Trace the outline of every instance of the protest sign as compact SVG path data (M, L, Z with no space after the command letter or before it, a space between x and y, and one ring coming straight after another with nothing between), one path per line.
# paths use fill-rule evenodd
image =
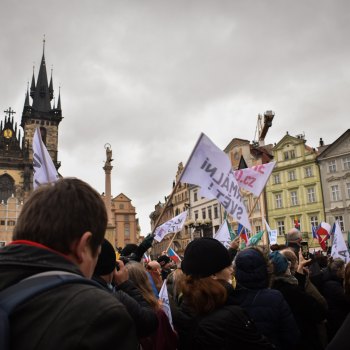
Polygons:
M331 250L331 255L333 259L337 258L341 258L346 263L350 262L350 257L349 252L344 239L343 236L339 223L336 220L335 224L335 228L334 233L333 242Z
M222 205L228 214L244 226L250 230L251 226L249 221L247 212L240 192L240 188L237 182L232 169L230 161L227 155L216 146L206 135L202 133L187 163L179 181L185 183L193 184L201 186L200 195L210 199L216 198Z
M181 231L187 217L188 211L185 211L168 221L157 227L155 231L155 235L154 240L160 242L167 234L171 233L175 233Z

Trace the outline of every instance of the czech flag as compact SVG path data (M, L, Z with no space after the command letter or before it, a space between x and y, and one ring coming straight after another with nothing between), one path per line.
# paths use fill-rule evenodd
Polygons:
M330 224L329 224L325 222L321 222L321 224L317 227L316 232L317 237L320 245L323 251L326 251L327 249L327 240L330 238L331 228Z
M245 227L242 226L244 225L239 224L237 229L238 233L242 239L243 240L244 240L246 245L248 244L249 236L248 238L248 233Z
M294 221L294 227L299 230L300 230L300 223L297 216L295 216Z
M182 262L181 261L181 259L173 249L169 247L168 251L167 252L169 257L176 263Z

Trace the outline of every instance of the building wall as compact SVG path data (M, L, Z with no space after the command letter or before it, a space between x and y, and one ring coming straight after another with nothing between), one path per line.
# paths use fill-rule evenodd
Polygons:
M0 246L4 245L12 241L12 236L14 228L23 205L24 204L20 202L13 196L8 199L6 205L4 202L0 203Z
M335 220L339 220L342 231L346 240L348 240L347 234L350 230L350 129L349 129L323 152L320 155L317 159L320 168L322 183L323 195L326 219L325 221L331 224L333 224Z
M134 243L138 244L139 240L138 234L139 234L138 222L136 218L136 214L135 207L131 204L131 200L122 193L112 199L112 205L111 209L113 216L116 233L115 237L116 237L115 247L123 247L129 243Z
M288 232L294 225L294 219L297 218L300 223L300 228L305 238L310 240L311 245L314 243L312 239L312 225L316 225L325 220L324 213L322 190L319 171L316 161L317 151L307 146L303 137L293 137L287 134L280 141L273 149L274 158L276 165L266 186L268 215L268 222L271 228L275 228L279 230L279 243L285 243L284 234Z

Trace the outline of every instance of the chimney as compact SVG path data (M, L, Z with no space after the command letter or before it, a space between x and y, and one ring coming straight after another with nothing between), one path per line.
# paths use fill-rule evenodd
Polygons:
M324 142L322 138L320 138L319 143L320 148L321 147L324 146Z

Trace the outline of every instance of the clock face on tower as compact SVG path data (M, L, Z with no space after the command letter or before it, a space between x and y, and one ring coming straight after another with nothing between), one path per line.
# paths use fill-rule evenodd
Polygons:
M4 137L8 139L11 138L13 133L11 129L5 129L3 133Z

